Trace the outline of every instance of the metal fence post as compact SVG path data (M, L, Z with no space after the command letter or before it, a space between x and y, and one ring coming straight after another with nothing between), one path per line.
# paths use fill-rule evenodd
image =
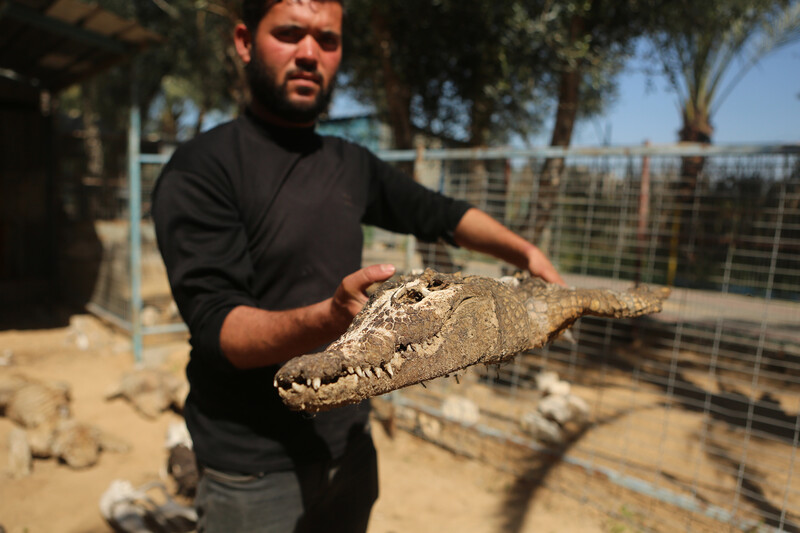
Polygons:
M128 140L129 191L130 254L130 301L132 348L136 364L142 364L142 336L141 311L142 306L141 283L141 176L140 149L140 138L141 118L138 102L137 79L137 69L134 61L131 71L131 104Z
M637 256L636 263L635 282L638 287L642 280L642 271L644 262L643 258L645 249L649 235L647 234L650 212L650 158L648 154L642 157L640 180L640 188L638 212L637 237ZM651 142L645 141L644 146L649 146Z

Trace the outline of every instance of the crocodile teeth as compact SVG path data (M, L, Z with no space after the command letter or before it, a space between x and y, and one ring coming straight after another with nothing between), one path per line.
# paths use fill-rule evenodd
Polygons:
M374 378L375 376L372 371L373 370L369 367L364 370L364 374L369 378Z
M311 378L307 378L306 383L307 386L310 387L312 386L312 380Z
M295 391L299 393L303 392L304 388L302 385L295 382L292 382L292 389Z
M374 366L374 371L375 375L377 378L381 378L382 377L384 373L382 369L381 368L376 366L375 368Z
M312 387L313 385L314 390L319 390L319 389L321 386L321 378L314 378L312 382Z
M392 366L390 362L385 365L385 369L387 373L388 373L390 377L394 377L394 371Z
M348 367L347 370L348 374L352 374L351 375L355 373L355 371L353 367Z
M278 383L277 379L274 379L273 384L274 387L277 388L278 388Z
M355 367L355 369L356 374L360 377L363 378L365 377L365 373L364 372L360 366Z

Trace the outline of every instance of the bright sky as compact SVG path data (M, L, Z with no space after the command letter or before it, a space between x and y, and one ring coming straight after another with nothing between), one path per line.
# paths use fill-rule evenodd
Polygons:
M715 131L713 138L714 144L737 144L800 143L800 42L771 53L751 69L727 97L712 120ZM680 125L680 116L676 97L663 77L652 77L649 88L644 74L629 70L622 74L617 102L605 116L579 125L573 137L573 146L601 146L609 129L611 145L640 145L647 139L654 144L675 143ZM340 92L335 98L331 112L331 116L346 116L368 111ZM534 145L544 145L549 141L548 134L534 140Z
M745 77L737 83L711 120L715 130L712 140L716 144L800 143L800 42L773 52L748 71ZM680 123L680 116L677 98L664 78L654 78L649 89L644 74L629 71L623 74L620 80L619 98L609 113L594 124L583 124L573 142L577 145L602 145L602 138L597 134L598 127L602 131L610 124L612 145L637 145L647 140L655 144L676 142Z

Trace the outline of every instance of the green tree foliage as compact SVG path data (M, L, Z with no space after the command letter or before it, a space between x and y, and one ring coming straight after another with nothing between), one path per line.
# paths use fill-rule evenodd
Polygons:
M124 130L127 124L132 76L136 81L137 102L146 120L146 128L170 136L178 136L177 122L190 106L196 114L196 119L183 136L191 136L199 131L205 114L212 109L228 109L239 104L243 99L243 75L236 61L231 38L232 30L237 18L235 0L97 0L100 6L121 16L133 20L162 36L163 42L150 47L136 57L133 62L113 69L82 84L65 95L64 106L73 108L79 101L82 114L97 117L105 129ZM81 92L92 96L88 98L80 96Z
M231 35L237 17L233 10L236 0L96 0L100 7L129 20L133 20L162 37L162 42L151 46L139 54L130 62L111 69L57 95L57 101L62 115L81 121L82 159L79 155L69 166L69 172L64 178L64 187L73 190L78 198L96 200L80 202L79 217L98 216L91 206L115 204L119 180L126 174L126 135L133 87L142 114L145 132L156 132L161 139L187 138L196 134L202 126L204 117L210 109L229 109L243 100L244 75L234 57Z
M550 40L549 48L554 52L554 69L557 79L556 97L557 103L550 145L566 147L570 145L576 122L581 112L585 114L600 111L614 93L616 88L614 81L624 62L633 52L633 41L650 28L653 21L653 12L661 8L662 0L627 0L615 2L604 2L596 0L576 0L560 3L551 31L547 35ZM528 238L542 240L547 247L547 235L545 231L550 222L559 184L564 170L564 158L549 158L543 163L535 207L527 217L511 223L518 232L530 227Z
M397 148L411 148L411 124L454 137L476 146L500 140L510 131L526 134L536 130L542 121L542 107L535 105L543 99L550 76L542 60L548 53L543 43L544 22L530 19L521 2L431 0L352 0L348 5L345 35L345 59L343 70L347 84L363 100L371 102L388 118L393 130Z
M576 121L582 114L591 114L601 111L615 94L615 77L621 70L625 62L633 53L633 45L636 39L651 29L654 19L653 14L663 7L664 0L625 0L614 2L603 2L596 0L575 0L558 3L553 10L554 18L545 36L548 46L554 56L552 67L558 81L555 93L558 102L551 139L551 146L569 146Z
M655 0L629 0L613 3L586 0L542 1L536 0L497 2L486 0L463 2L455 0L352 0L348 5L344 72L347 84L362 100L372 102L390 121L398 148L411 148L411 124L455 137L473 146L506 142L513 134L526 138L540 130L548 113L558 102L554 140L568 146L576 118L600 111L615 93L614 79L630 51L630 43L648 27L653 7L661 4Z
M158 98L160 112L158 116L162 132L178 134L177 128L170 131L170 127L190 105L196 113L194 125L188 133L189 137L198 134L206 114L212 109L227 110L244 105L244 74L233 47L232 30L238 18L238 3L234 0L163 0L151 0L163 13L158 19L167 40L162 47L152 49L141 62L140 72L149 68L150 60L160 67L155 77L163 71L160 82L147 87L152 90L145 96L154 95Z

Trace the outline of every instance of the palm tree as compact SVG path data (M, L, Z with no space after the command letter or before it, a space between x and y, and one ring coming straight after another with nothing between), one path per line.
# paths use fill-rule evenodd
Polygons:
M664 30L653 37L654 48L659 56L666 76L678 96L682 115L682 127L679 133L679 141L710 143L713 134L712 117L741 79L766 55L800 38L800 2L783 0L719 0L712 2L675 2L676 11L669 10Z
M712 2L697 2L693 0L678 0L658 15L664 16L658 25L661 30L652 37L655 53L659 57L664 73L678 96L683 125L678 133L680 142L710 144L714 133L712 118L730 93L746 74L766 55L800 38L800 2L793 0L716 0ZM677 184L676 203L672 227L673 235L667 279L669 285L674 281L678 266L678 242L686 245L685 263L691 265L695 259L688 232L691 226L692 206L699 176L704 167L704 158L696 156L682 158L680 179Z

